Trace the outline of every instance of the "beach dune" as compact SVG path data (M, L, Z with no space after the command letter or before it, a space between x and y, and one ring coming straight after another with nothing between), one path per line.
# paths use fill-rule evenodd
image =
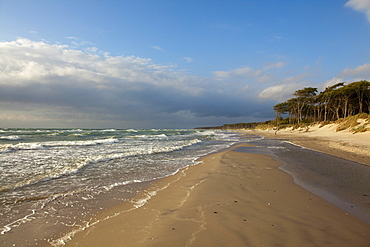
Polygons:
M255 153L246 153L234 151L235 147L225 151L209 155L201 159L203 163L183 170L175 175L155 182L135 198L141 198L148 194L157 193L142 206L133 210L127 210L127 205L123 204L105 211L96 216L100 222L77 234L65 246L214 246L363 246L370 247L370 226L363 221L302 188L294 183L291 176L278 168L282 165L270 155ZM104 220L107 216L117 214L117 216Z

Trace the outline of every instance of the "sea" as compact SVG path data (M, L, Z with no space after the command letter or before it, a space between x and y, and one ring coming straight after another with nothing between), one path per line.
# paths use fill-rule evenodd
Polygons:
M213 130L173 129L6 129L2 128L0 134L0 246L34 246L41 245L62 246L68 239L68 231L77 231L87 227L89 223L85 218L109 207L120 204L135 196L153 181L176 174L180 169L199 164L198 158L219 150L227 148L241 140L241 136L232 132ZM66 233L65 237L59 233Z

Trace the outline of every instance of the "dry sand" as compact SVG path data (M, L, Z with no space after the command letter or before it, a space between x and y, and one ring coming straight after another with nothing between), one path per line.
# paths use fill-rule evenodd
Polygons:
M356 217L338 208L295 184L292 177L278 168L281 164L267 154L245 153L229 150L204 157L202 164L185 169L173 176L160 180L152 185L136 198L141 198L156 191L156 195L143 206L134 210L126 203L103 212L96 217L101 220L110 215L117 214L117 216L104 220L77 234L65 246L81 246L85 247L104 246L244 246L370 246L370 226Z

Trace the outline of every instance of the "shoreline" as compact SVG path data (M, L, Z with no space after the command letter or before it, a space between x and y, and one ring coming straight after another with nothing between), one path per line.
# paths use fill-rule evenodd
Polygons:
M354 134L348 130L336 131L337 125L335 124L330 124L322 127L319 125L310 126L310 129L298 129L294 130L290 128L279 130L262 130L258 129L252 130L240 130L239 133L256 134L270 138L280 140L287 140L299 146L310 149L355 162L368 166L370 166L370 131Z
M259 246L264 244L268 246L279 244L298 246L336 246L343 245L367 246L370 242L370 226L356 217L331 204L294 183L293 177L279 168L282 164L270 155L258 153L248 153L233 151L238 147L248 147L248 144L240 144L222 152L211 154L200 159L204 163L189 167L172 176L156 181L139 195L136 199L155 192L156 195L135 210L127 210L127 204L122 204L97 214L101 221L88 229L78 233L65 246L208 246ZM108 215L118 215L109 219L104 219Z

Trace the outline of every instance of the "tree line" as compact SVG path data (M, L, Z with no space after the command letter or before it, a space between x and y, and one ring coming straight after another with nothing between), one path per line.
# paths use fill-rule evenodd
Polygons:
M284 102L278 104L274 106L277 120L283 120L282 115L287 114L289 115L288 119L289 123L315 122L318 121L332 121L362 113L370 113L370 82L364 80L359 81L348 84L342 82L326 88L323 92L318 93L318 89L313 87L308 87L298 90L293 93L294 97Z

